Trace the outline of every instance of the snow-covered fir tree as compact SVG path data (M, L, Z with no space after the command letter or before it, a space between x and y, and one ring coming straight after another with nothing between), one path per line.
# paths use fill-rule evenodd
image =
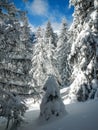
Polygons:
M70 5L73 5L74 6L73 21L73 22L70 28L71 35L72 37L71 36L72 41L70 42L74 43L75 42L77 37L80 32L86 28L86 24L88 23L90 17L90 13L94 10L93 9L94 2L91 0L87 1L89 0L70 0Z
M46 42L50 43L49 42L50 37L51 39L51 44L53 44L55 48L57 45L57 36L53 31L50 21L49 20L46 26L45 37Z
M98 97L98 2L97 0L93 1L83 0L81 0L76 1L70 1L74 4L75 8L75 10L74 19L78 22L76 22L72 24L75 25L75 24L76 23L75 29L76 27L76 31L74 30L73 30L74 32L78 31L78 33L76 33L77 37L74 41L71 49L70 60L73 67L73 71L72 76L73 82L71 85L69 96L71 99L72 100L84 101L89 99L93 99Z
M37 43L34 44L33 49L32 65L32 69L31 69L30 73L32 76L32 80L31 84L33 87L37 87L37 90L40 91L47 74L47 69L48 65L47 67L48 63L46 62L48 62L46 49L44 45L43 39L39 37L37 37Z
M74 46L74 44L79 34L83 29L84 31L86 27L87 29L88 20L90 24L89 17L90 19L90 14L93 10L93 2L92 0L86 1L88 0L70 0L70 6L74 6L73 21L73 22L69 30L70 34L70 36L68 40L70 44L70 46ZM70 69L71 67L71 73L73 70L73 64L69 63ZM71 80L72 83L73 79L73 77Z
M36 36L37 34L37 44L36 42L33 48L32 66L32 68L30 72L32 76L32 86L36 87L37 90L41 91L44 83L46 79L49 74L53 74L57 76L58 77L59 77L58 72L55 66L55 62L54 49L55 48L53 43L52 38L53 30L51 34L49 30L49 37L48 35L48 31L46 26L46 30L44 33L44 30L40 28L38 28L37 32ZM52 31L52 28L51 29Z
M50 68L48 72L48 74L52 74L56 76L57 78L58 76L58 82L60 83L61 82L60 79L58 71L56 67L57 61L55 54L55 50L57 45L58 37L59 36L55 33L54 32L52 28L51 23L48 21L45 32L44 43L46 47L48 62L49 60L49 67L50 65L49 69Z
M44 29L43 29L40 27L38 27L36 34L37 39L45 38L44 37L44 33L45 33Z
M58 84L56 79L53 75L49 75L49 76L46 81L43 88L45 92L45 96L44 94L42 101L40 105L40 118L42 118L46 120L50 120L48 119L53 118L53 116L60 116L65 114L66 112L65 105L64 105L60 96L60 94Z
M28 92L30 87L29 84L30 80L29 71L31 67L31 59L32 53L31 49L32 47L31 43L29 39L29 30L26 17L25 12L21 12L20 10L16 9L15 5L7 0L2 0L4 1L0 1L0 88L5 89L9 91L15 91L19 93L23 93ZM21 20L22 25L21 27L20 22Z
M57 67L59 71L60 76L61 74L62 83L63 87L64 85L68 85L69 83L70 69L69 71L68 59L67 61L70 50L70 45L69 47L70 44L68 42L68 28L67 23L65 19L62 20L61 31L59 37L59 39L57 43L56 53L57 61Z

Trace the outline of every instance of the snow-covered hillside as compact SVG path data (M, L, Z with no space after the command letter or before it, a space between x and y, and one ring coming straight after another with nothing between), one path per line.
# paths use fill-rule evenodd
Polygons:
M97 124L98 118L98 105L97 100L92 100L94 101L91 101L83 103L77 103L66 105L67 114L65 116L61 117L57 117L47 121L43 121L39 119L39 113L40 113L38 104L32 106L32 110L30 109L25 115L25 122L22 123L20 127L17 128L13 127L10 129L8 130L33 130L31 129L38 130L98 130L98 122ZM2 119L2 124L0 128L0 130L4 130L4 122Z

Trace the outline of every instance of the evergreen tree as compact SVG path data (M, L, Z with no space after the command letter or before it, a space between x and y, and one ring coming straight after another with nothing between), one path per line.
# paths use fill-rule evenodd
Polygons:
M42 86L46 76L46 65L45 61L46 57L46 51L44 45L44 41L43 39L44 35L42 35L42 31L41 27L39 27L36 33L36 39L37 39L34 45L33 44L33 49L32 64L32 68L30 72L31 78L32 76L32 80L31 84L33 88L34 86L35 90L36 88L38 93L38 91L41 91Z
M53 116L60 116L65 114L66 112L65 107L61 99L59 90L58 85L56 79L53 75L50 75L47 79L45 83L43 88L45 91L45 95L43 97L40 107L40 117L46 120L48 120Z
M56 62L55 51L57 44L57 38L58 40L57 36L53 31L52 26L51 28L51 23L48 21L45 32L44 43L46 46L47 56L49 60L50 71L49 69L50 73L50 74L54 74L55 75L56 73L57 77L59 77L58 70L57 72L56 66Z
M69 79L68 79L70 75L69 65L68 64L68 59L67 61L68 57L68 55L70 50L69 46L70 48L68 41L68 33L67 24L65 19L62 20L61 31L58 42L57 43L56 53L57 61L57 67L61 76L62 82L63 82L62 85L66 85L64 84L68 85L69 83Z
M40 27L39 26L36 33L36 37L39 39L43 38L44 34L44 32L42 28Z
M56 58L55 60L54 52L54 48L55 48L52 40L52 36L51 34L49 38L48 36L49 36L47 29L46 27L46 29L45 36L43 30L44 29L39 28L37 32L37 43L34 45L33 50L32 64L32 68L30 72L32 76L33 80L32 78L32 83L31 83L38 91L42 91L42 88L44 83L46 79L49 74L53 74L58 77L59 77L58 72L55 66ZM50 31L49 32L50 34Z
M1 15L0 24L0 37L1 35L0 42L0 88L5 89L9 91L15 91L19 93L23 93L28 92L30 87L29 84L30 80L29 72L31 65L31 58L32 54L31 49L31 43L29 40L29 31L27 23L26 16L22 14L25 14L16 8L15 5L7 0L5 0L0 2L0 17ZM23 24L23 26L20 25L20 20ZM22 19L23 17L24 19L24 20ZM24 33L23 31L24 29Z
M51 39L51 44L55 45L53 46L56 47L57 45L57 40L56 39L57 37L53 31L53 29L52 29L50 21L48 21L46 28L45 35L45 39L47 43L49 43L49 39Z
M72 46L71 50L70 59L71 63L73 66L73 71L72 75L73 79L73 84L72 82L71 87L70 93L69 95L72 100L84 101L89 99L93 99L98 97L98 59L98 7L97 9L98 1L96 0L94 2L92 1L85 1L81 0L83 1L78 1L74 3L76 9L79 5L78 10L75 10L76 15L77 14L79 13L80 15L79 19L80 19L81 16L85 16L83 20L82 18L80 21L82 21L82 27L86 27L82 29L81 30ZM79 26L80 25L76 26L76 30L78 30ZM81 12L81 10L84 10L84 12ZM79 8L80 7L82 8Z

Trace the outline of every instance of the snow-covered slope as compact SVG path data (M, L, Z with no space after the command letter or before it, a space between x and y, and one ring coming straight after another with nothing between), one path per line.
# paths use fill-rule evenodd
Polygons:
M40 110L30 111L26 114L27 118L28 124L23 124L19 130L28 130L26 129L30 130L34 129L35 130L66 130L64 129L69 130L98 130L98 122L97 124L98 118L98 106L97 101L90 101L90 102L74 104L67 105L66 107L68 114L65 116L61 118L58 118L53 120L53 119L49 121L43 122L39 120L38 121L39 111Z
M20 125L22 126L17 129L18 130L34 130L32 129L37 130L98 130L98 105L97 100L92 100L94 101L89 101L89 102L72 104L66 105L67 113L68 111L67 115L64 116L59 118L60 117L47 121L40 121L39 116L39 112L40 114L39 108L35 108L35 110L33 109L27 112L25 116L26 117L26 121ZM5 130L2 128L4 127L0 128L0 130Z

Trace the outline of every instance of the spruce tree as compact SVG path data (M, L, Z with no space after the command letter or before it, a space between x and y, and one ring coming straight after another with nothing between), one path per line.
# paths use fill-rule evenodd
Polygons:
M54 53L55 53L55 45L54 47L52 36L53 38L53 31L49 31L49 30L53 30L51 29L53 28L49 29L50 27L47 30L47 26L45 32L43 32L43 29L39 28L37 32L37 43L35 43L33 50L32 64L32 68L30 72L30 73L32 76L32 85L36 87L35 88L39 91L42 91L43 85L49 74L53 74L57 76L58 77L59 77L58 72L55 66L56 61ZM50 23L48 23L49 25L50 26Z
M57 67L61 76L62 81L62 85L68 85L69 84L69 80L70 72L68 62L68 56L70 49L70 47L68 41L68 29L67 24L65 19L62 20L61 31L59 37L59 39L57 43L56 53L57 61Z
M57 64L57 61L55 53L56 47L57 47L58 35L55 33L54 32L50 22L48 20L48 24L47 22L45 33L44 42L46 46L47 56L49 63L49 65L48 74L52 74L56 76L58 80L58 81L61 85L61 80L60 76L58 72L58 69L56 68Z
M51 75L49 75L49 76L44 84L43 90L44 88L45 93L42 100L40 107L40 118L43 118L44 120L48 120L54 116L57 116L55 117L63 115L66 113L65 107L63 103L61 98L58 84L56 79L55 76Z
M21 15L25 13L23 12L22 12L15 7L15 5L7 0L5 0L0 2L0 13L1 17L0 21L0 37L1 35L0 42L0 88L5 89L9 91L15 91L18 93L28 93L30 87L29 85L30 79L29 72L31 65L31 59L32 53L31 48L31 43L29 40L29 36L28 38L29 32L28 27L26 19L26 15ZM23 24L23 26L20 25L20 20ZM25 20L22 19L24 16ZM22 35L22 33L23 29L24 31Z
M46 52L44 44L43 39L41 39L37 37L37 43L34 44L33 49L32 64L32 68L30 72L30 73L32 76L32 81L31 85L37 89L37 91L41 91L41 89L42 87L47 74L47 63L48 65L47 60L48 62L47 57L47 52Z
M79 34L77 34L77 37L75 41L72 46L71 50L70 59L71 63L73 66L73 72L72 74L73 82L70 87L71 87L70 93L69 96L72 100L85 101L89 99L93 99L98 97L98 58L98 7L97 9L98 1L96 0L93 2L94 1L85 1L81 0L83 1L72 1L75 7L75 14L80 14L78 19L78 15L76 15L75 19L80 23L76 25L76 29L78 32L79 26L80 24L82 27ZM84 17L84 19L80 19L82 17ZM84 10L83 12L80 10ZM81 23L82 21L82 25ZM79 8L80 7L82 8Z
M46 26L45 35L45 39L47 43L49 43L49 39L51 39L51 45L52 43L55 48L57 45L57 40L56 39L57 37L53 31L50 21L49 20Z

